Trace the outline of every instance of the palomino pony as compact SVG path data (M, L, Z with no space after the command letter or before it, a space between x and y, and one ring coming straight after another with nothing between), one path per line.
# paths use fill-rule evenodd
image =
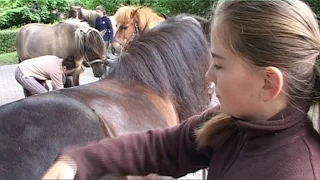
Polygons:
M34 23L23 26L17 35L16 42L17 53L19 58L19 62L32 58L45 55L55 55L62 58L72 55L75 57L77 66L80 68L83 61L84 61L91 66L96 77L101 77L103 73L102 64L102 59L105 53L104 42L98 31L92 28L85 22L80 22L80 20L68 19L54 25L50 25ZM79 77L80 71L78 70L74 77L74 84L79 86Z
M137 35L142 32L148 31L157 25L161 22L165 20L164 18L159 16L151 9L147 7L125 6L121 6L117 11L114 16L117 23L117 26L118 30L117 30L114 38L111 44L112 53L115 55L119 55L121 53L122 49L128 41L129 41L136 35Z
M97 12L93 10L88 10L83 8L79 6L70 6L68 16L68 18L73 18L83 20L87 22L91 27L95 28L95 23L96 19L98 16ZM117 24L114 16L108 16L112 24L114 34L113 35L114 37L116 29L116 24Z
M125 134L150 130L176 125L185 119L204 110L209 102L206 89L205 74L208 68L211 57L202 29L196 20L182 16L177 16L166 21L144 34L129 42L124 53L116 60L112 64L110 73L101 81L70 88L53 91L26 98L0 107L0 178L5 179L39 179L50 165L58 154L63 149L70 146L87 143L91 141L97 141L104 137L111 138Z

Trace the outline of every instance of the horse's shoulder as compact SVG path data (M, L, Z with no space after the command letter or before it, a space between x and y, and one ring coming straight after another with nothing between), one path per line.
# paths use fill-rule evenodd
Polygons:
M72 89L78 89L74 92L68 91L68 96L76 96L81 98L91 109L95 111L100 118L103 119L106 125L114 135L119 135L119 133L133 132L137 130L145 130L149 128L162 127L168 127L167 121L169 119L173 121L178 121L177 114L171 102L163 98L153 91L145 87L137 85L134 86L121 83L111 80L101 81ZM170 126L171 122L168 122Z

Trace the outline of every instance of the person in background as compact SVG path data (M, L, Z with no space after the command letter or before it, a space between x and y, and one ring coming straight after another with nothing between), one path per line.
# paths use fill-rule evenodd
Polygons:
M90 179L101 177L108 174L116 176L157 174L167 176L180 177L203 168L209 167L207 179L320 179L320 148L319 119L314 116L308 116L308 112L314 105L319 104L320 90L320 78L317 65L319 60L320 50L320 33L316 16L308 5L301 0L278 0L274 1L266 0L253 1L243 0L220 0L215 9L211 33L211 47L213 62L207 73L207 80L215 82L215 92L221 105L207 110L200 115L194 116L184 121L179 125L165 129L125 135L115 138L110 138L83 146L69 148L63 151L42 179Z
M20 84L26 89L31 92L32 95L48 92L48 89L44 88L46 87L37 81L40 80L45 81L48 80L52 80L53 84L53 89L60 89L64 88L64 83L66 76L70 76L74 72L76 68L76 64L73 56L69 56L66 58L62 59L56 56L50 55L45 55L47 56L42 56L26 60L20 63L17 68L15 72L15 77L16 81Z
M113 29L112 24L109 18L105 14L106 12L103 6L101 6L101 5L96 7L96 11L98 15L95 22L95 28L99 31L103 33L103 38L105 42L106 46L107 49L113 38Z

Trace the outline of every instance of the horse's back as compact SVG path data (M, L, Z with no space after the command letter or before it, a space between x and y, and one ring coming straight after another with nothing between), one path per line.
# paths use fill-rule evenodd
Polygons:
M20 60L22 61L26 59L32 58L44 55L51 54L50 50L52 49L47 48L47 44L52 42L52 38L54 34L54 27L50 25L41 24L37 23L31 23L33 24L28 24L22 27L20 30L17 35L16 42L17 53Z
M146 131L152 129L163 128L178 124L179 120L176 111L171 103L165 100L155 93L149 90L132 86L130 87L114 81L102 81L67 89L61 90L61 93L65 94L65 96L71 97L82 102L94 110L97 114L104 122L108 130L109 136L116 136L136 132Z
M98 116L89 108L85 105L73 99L57 94L45 94L28 98L2 106L0 106L0 155L0 164L1 168L0 175L1 179L40 179L44 172L49 166L57 155L65 148L69 146L100 140L104 137L104 131L101 127Z
M61 57L65 57L67 53L75 48L74 41L74 36L72 32L73 30L71 25L65 25L59 24L51 25L45 24L34 23L25 25L21 28L17 35L16 42L17 53L20 60L22 61L26 59L33 58L45 55L55 55Z

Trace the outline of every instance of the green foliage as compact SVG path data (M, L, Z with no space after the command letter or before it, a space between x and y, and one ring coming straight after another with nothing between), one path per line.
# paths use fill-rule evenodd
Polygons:
M3 65L17 64L18 63L18 59L17 54L16 52L12 52L10 53L0 54L0 66Z
M160 14L165 14L170 16L175 15L181 13L187 13L194 14L205 17L208 17L212 7L214 0L111 0L107 1L103 0L81 0L81 4L84 8L93 10L99 5L103 5L106 10L108 15L113 15L116 11L119 8L120 4L127 5L140 5L150 7L156 12Z
M70 5L79 5L87 9L94 10L99 5L104 5L108 15L113 15L121 4L126 5L140 5L150 7L155 10L158 14L165 14L171 16L181 13L186 13L195 14L207 18L211 16L212 12L211 12L213 3L218 0L0 0L0 30L14 26L19 27L25 24L33 22L48 23L52 23L59 20L60 14L65 14L68 10ZM320 15L320 0L305 0L312 8L319 17Z
M101 0L81 0L81 4L84 8L88 9L95 10L98 5L100 5L104 6L107 14L109 15L113 15L120 6L120 4L127 4L128 0L107 0L109 1ZM134 4L138 4L139 0L132 0L133 5Z
M18 1L16 0L0 0L0 12L3 12L4 10L8 10L8 9L17 7Z
M59 20L60 14L64 14L68 11L69 7L73 3L79 2L81 0L25 0L21 1L15 0L0 0L0 29L4 29L9 28L13 26L19 27L25 24L30 23L36 22L43 23L52 23Z
M107 0L109 1L103 0L20 0L0 0L0 29L1 29L13 26L20 26L24 24L32 22L51 23L58 20L60 13L66 13L70 5L80 5L87 9L94 10L96 6L103 5L106 9L108 15L113 15L121 4L126 5L141 5L150 7L160 14L162 13L170 16L182 13L187 13L199 15L208 18L211 14L212 5L216 0ZM306 0L317 14L320 15L320 0Z
M320 16L320 1L318 0L306 0L306 2L310 5L313 10L317 15L319 18Z
M194 14L207 18L211 16L212 14L212 7L215 0L189 0L189 2L187 3L174 3L174 1L166 0L166 6L170 8L168 9L171 9L171 15L175 15L181 13L187 13ZM180 6L178 5L181 4Z
M15 44L16 39L16 35L18 31L17 29L15 30L10 30L0 31L0 43L1 41L0 50L0 54L12 52L16 51Z

